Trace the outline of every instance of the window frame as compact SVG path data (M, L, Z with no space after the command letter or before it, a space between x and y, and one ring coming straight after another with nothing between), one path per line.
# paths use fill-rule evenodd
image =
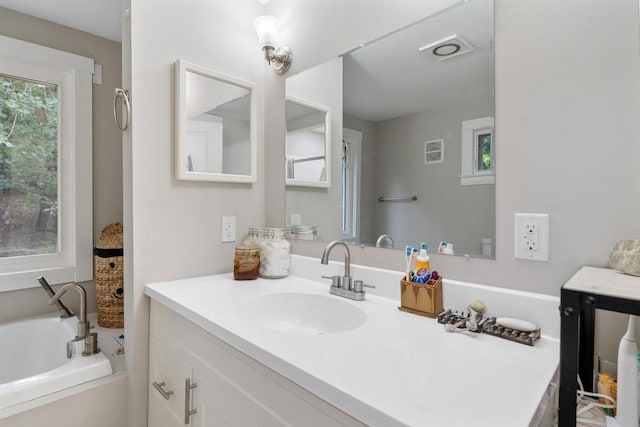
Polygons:
M470 120L462 121L461 154L461 164L460 185L478 185L495 184L495 140L494 117L483 117ZM491 170L478 170L477 166L478 156L477 135L491 133Z
M58 84L59 104L58 203L58 253L0 258L0 292L11 291L39 286L37 278L44 275L50 283L93 280L93 261L92 134L92 76L94 68L93 59L7 37L0 35L0 72L20 78Z

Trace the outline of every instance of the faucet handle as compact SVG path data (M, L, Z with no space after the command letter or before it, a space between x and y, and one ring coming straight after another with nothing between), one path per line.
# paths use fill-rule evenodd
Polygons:
M84 350L82 354L84 356L88 356L99 353L100 349L98 346L98 336L96 332L92 332L87 335L84 341Z
M356 292L363 292L363 287L374 288L375 288L375 286L366 284L361 280L354 280L354 285L353 285L355 293Z
M75 355L75 344L78 340L77 339L73 339L73 340L68 341L66 345L66 351L67 359L70 359L74 357Z
M322 278L332 280L332 282L331 286L336 287L341 287L341 276L337 275L329 276L324 276L323 274Z

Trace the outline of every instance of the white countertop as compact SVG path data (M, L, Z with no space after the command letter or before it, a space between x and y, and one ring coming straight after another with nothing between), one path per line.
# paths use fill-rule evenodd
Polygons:
M328 285L298 277L275 280L234 281L230 273L146 285L146 294L236 348L368 425L501 426L528 426L556 370L559 359L559 345L556 339L544 337L531 347L487 335L468 336L464 334L447 333L436 320L397 311L398 301L368 294L366 301L356 302L329 295ZM302 335L278 332L262 328L242 318L236 310L237 304L257 295L282 292L300 292L330 296L358 306L366 312L368 319L362 326L346 332L322 335Z

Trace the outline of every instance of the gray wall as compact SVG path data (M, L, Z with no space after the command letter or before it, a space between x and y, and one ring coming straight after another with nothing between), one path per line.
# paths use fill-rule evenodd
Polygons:
M92 58L96 64L103 65L103 85L93 84L93 206L94 244L98 240L101 229L108 224L122 221L122 150L121 135L113 123L112 108L112 99L114 88L121 86L121 44L112 41L0 7L0 34L10 37ZM39 288L4 293L0 294L0 322L47 312L56 311L53 307L47 306L47 295ZM95 312L95 289L92 282L87 282L89 309ZM72 307L77 306L75 296L66 296L62 299Z
M223 118L223 173L227 173L243 175L250 175L250 135L251 129L249 121L229 118Z
M444 240L453 243L457 254L482 254L480 238L489 237L495 240L495 185L461 186L459 178L461 165L461 121L493 115L493 103L489 100L475 100L465 104L426 111L376 123L376 139L375 160L372 165L375 169L375 199L381 196L392 197L418 195L418 201L405 203L375 203L374 237L384 233L391 235L398 248L407 245L417 246L421 241L428 242L430 253L436 252L439 242ZM424 165L424 141L444 139L444 163ZM364 163L365 167L371 167L371 163Z

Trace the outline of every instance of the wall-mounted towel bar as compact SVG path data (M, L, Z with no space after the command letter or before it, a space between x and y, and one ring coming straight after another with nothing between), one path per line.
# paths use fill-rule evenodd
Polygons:
M293 159L286 160L294 164L296 163L300 163L305 162L319 160L324 160L325 158L324 154L320 156L310 157L307 158Z
M417 201L418 199L416 195L412 196L398 197L384 197L382 196L378 198L379 203L380 202L404 202Z

